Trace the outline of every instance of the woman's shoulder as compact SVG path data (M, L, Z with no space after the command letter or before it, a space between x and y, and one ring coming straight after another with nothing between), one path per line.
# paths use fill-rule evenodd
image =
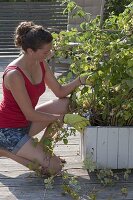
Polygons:
M20 85L24 84L24 81L22 76L20 72L15 68L13 67L15 66L7 66L7 69L4 73L3 77L4 85L5 85L7 89L10 89L13 85L13 88L16 84L16 86L20 86Z
M20 72L19 72L17 68L19 68L17 66L13 66L9 65L10 66L7 66L4 72L4 76L6 80L11 80L9 81L14 80L12 81L18 80L22 80L22 76Z
M19 76L20 74L19 69L18 71L19 66L19 62L20 58L19 57L17 58L8 64L4 71L4 73L7 73L8 71L8 74L13 75ZM9 72L10 72L10 73L9 74Z

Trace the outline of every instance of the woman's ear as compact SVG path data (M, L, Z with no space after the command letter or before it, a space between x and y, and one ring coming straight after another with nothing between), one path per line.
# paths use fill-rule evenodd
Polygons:
M28 48L27 51L28 54L32 56L34 52L31 48Z

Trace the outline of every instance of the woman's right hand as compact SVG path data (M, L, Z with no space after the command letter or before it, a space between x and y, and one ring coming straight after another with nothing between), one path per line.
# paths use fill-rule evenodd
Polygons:
M79 76L79 80L82 86L83 85L88 85L92 86L93 84L92 77L91 79L91 74L89 73L84 73Z

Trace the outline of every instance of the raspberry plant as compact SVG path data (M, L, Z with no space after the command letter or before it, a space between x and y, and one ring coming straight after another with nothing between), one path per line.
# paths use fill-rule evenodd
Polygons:
M76 77L83 73L88 73L89 79L89 86L83 86L75 90L71 95L72 101L76 104L79 114L86 115L89 117L92 126L133 126L133 51L132 47L133 41L133 19L132 17L133 13L132 8L133 4L131 3L125 10L125 11L117 16L112 14L105 22L102 30L100 27L100 18L99 16L93 20L89 20L84 22L80 25L81 30L80 31L74 28L69 31L61 31L59 34L53 33L54 39L54 47L56 51L55 57L58 58L62 57L71 59L70 71L67 77L63 77L61 80L62 84L68 81L74 77ZM70 47L70 42L74 42L78 44Z

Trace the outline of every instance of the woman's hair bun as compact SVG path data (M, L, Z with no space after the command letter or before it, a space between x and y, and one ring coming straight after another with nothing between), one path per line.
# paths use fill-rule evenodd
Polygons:
M26 36L26 34L36 25L31 21L23 21L25 22L21 22L17 27L15 31L15 37L14 41L16 46L19 47L21 47L22 43L22 38Z
M34 24L32 21L26 21L22 22L17 26L15 31L14 40L15 46L21 48L25 53L29 47L31 49L34 51L36 51L40 48L45 44L51 43L53 39L52 35L49 31L45 30L43 26Z

